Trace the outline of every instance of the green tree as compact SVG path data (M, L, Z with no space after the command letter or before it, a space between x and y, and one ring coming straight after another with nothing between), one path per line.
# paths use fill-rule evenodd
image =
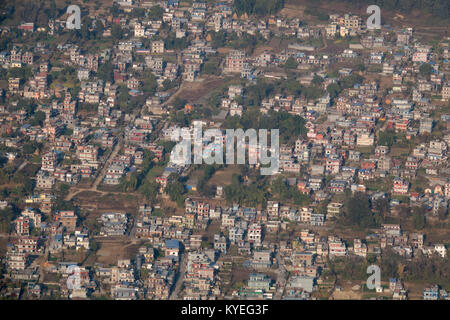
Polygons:
M111 30L111 34L114 39L119 40L122 38L123 34L123 33L122 29L120 25L115 23L115 25L114 23Z
M104 30L104 26L101 20L97 19L96 22L95 26L97 39L102 39Z
M424 229L426 225L425 209L423 208L414 207L413 210L413 222L415 229L420 230Z
M158 5L151 7L148 13L148 18L150 18L152 20L162 20L164 12L164 9L162 8Z
M431 65L427 63L423 63L419 68L419 72L421 76L427 79L429 79L433 69Z
M38 125L42 127L46 117L46 114L42 111L38 111L34 113L33 117L30 122L30 124L34 126Z
M284 65L285 68L292 69L296 69L298 65L297 61L292 57L289 57L286 61Z
M375 226L375 221L372 212L371 212L369 200L365 194L360 192L356 192L353 196L348 198L345 202L345 216L344 220L345 224L350 225L355 225L361 228L366 228Z
M328 85L326 89L329 94L331 99L332 99L336 98L339 94L341 90L341 89L338 83L332 83Z
M395 133L392 131L380 131L379 134L378 141L378 145L387 146L392 146L394 142L395 138Z
M184 194L186 193L186 189L184 184L179 181L178 180L175 176L175 180L169 183L165 189L164 191L169 195L171 200L176 202L179 207L182 207L184 204Z

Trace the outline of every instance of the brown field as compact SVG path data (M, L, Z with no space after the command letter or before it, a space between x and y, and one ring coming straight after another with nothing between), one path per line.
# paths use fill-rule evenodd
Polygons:
M5 256L6 254L8 239L7 237L0 237L0 256Z
M169 217L173 215L181 215L185 212L184 207L181 207L181 208L177 206L176 202L170 200L170 198L164 198L160 200L161 208L162 211L164 216Z
M284 8L280 11L280 15L289 18L295 18L304 19L305 17L304 13L305 7L306 6L300 5L294 5L286 3ZM291 2L293 1L288 1Z
M220 233L220 229L221 223L220 221L212 221L210 225L208 226L207 230L202 233L202 236L206 238L208 242L213 242L214 240L214 234L216 234Z
M141 244L134 244L127 240L112 240L106 239L104 240L100 239L96 240L100 243L100 248L96 254L96 262L102 263L108 265L117 264L117 260L122 259L130 259L134 257L137 251Z
M210 94L217 89L224 86L228 84L234 80L234 78L225 78L214 76L209 76L202 78L198 81L192 82L183 82L180 88L167 102L168 106L177 97L184 99L189 103L201 103L207 100Z
M424 36L430 36L440 38L449 33L448 27L444 24L438 23L437 18L425 13L420 10L414 10L410 12L401 12L398 10L384 10L381 5L381 10L382 22L391 25L406 27L414 26L416 34L422 32ZM355 5L341 1L330 1L294 0L287 0L284 8L280 13L292 18L296 17L304 21L311 22L315 21L315 17L303 14L305 7L314 7L329 14L332 13L343 14L351 12L361 16L364 20L368 15L366 12L368 5L366 4Z
M229 166L214 173L214 174L208 182L208 184L213 185L227 185L231 184L231 179L233 174L239 174L240 172L239 167L235 165L231 165Z
M111 211L110 210L124 211L128 213L134 213L138 211L139 197L134 194L124 194L110 193L103 195L101 193L93 191L82 191L74 197L74 201L82 207L95 208L101 212Z
M394 156L401 156L402 154L409 153L409 149L407 148L396 147L392 147L391 151L391 155Z

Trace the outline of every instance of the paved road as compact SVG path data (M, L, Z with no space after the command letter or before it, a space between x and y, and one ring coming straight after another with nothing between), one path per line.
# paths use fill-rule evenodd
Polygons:
M28 163L28 161L26 160L18 167L17 171L21 171Z
M180 292L182 285L184 281L184 278L187 265L187 255L188 254L184 253L181 256L180 265L179 272L178 270L178 275L174 289L171 294L169 298L169 300L178 300L178 293Z
M277 276L277 290L274 295L274 300L280 300L283 296L288 278L288 273L285 268L284 264L284 260L281 257L278 250L277 249L276 258L278 263Z
M98 186L101 182L106 173L107 169L109 165L116 156L121 148L123 144L123 137L120 137L112 152L110 154L106 160L102 168L94 182L90 188L78 188L76 187L71 189L65 199L66 201L70 201L74 196L83 191L96 191L97 193L97 188Z

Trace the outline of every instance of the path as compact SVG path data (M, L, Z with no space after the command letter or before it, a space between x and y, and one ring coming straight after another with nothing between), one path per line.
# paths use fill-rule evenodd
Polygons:
M115 158L122 146L122 137L120 137L119 140L105 162L102 168L102 169L97 176L94 182L90 188L85 188L75 187L70 190L65 199L67 201L69 201L75 196L79 193L83 191L90 191L99 192L103 194L106 193L113 193L111 192L97 191L98 186L103 179L104 176L109 165L114 158Z
M177 278L174 289L170 295L169 300L178 300L178 293L180 292L182 285L184 281L185 272L187 265L187 260L186 253L183 253L181 256L179 264L180 264L180 267L178 273Z

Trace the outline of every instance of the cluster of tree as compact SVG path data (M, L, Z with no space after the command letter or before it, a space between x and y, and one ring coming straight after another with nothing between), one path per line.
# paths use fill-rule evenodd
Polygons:
M355 256L350 256L348 257L337 257L333 259L328 259L327 264L329 267L329 273L334 276L345 280L349 279L354 280L363 280L367 279L367 273L366 273L368 265L367 260L361 257Z
M142 89L146 96L148 96L153 95L156 91L158 87L155 74L153 72L147 71L143 73L143 80Z
M127 192L133 192L137 190L146 180L146 176L153 166L153 162L154 154L148 150L144 150L144 157L141 171L132 173L128 178L124 177L123 178L120 184L122 191ZM153 195L149 196L153 198Z
M317 17L318 19L322 21L326 21L329 19L329 15L326 13L317 9L318 8L311 7L309 7L305 9L304 13L310 15Z
M352 88L355 84L360 83L363 81L363 77L358 74L354 73L349 76L345 77L339 81L334 83L329 84L326 89L329 94L331 99L333 99L337 97L342 91L344 89L348 88Z
M29 115L30 116L34 114L34 112L37 107L37 105L34 99L30 100L20 98L17 100L17 104L15 105L11 104L8 108L8 109L10 112L14 112L20 110L25 110L28 116Z
M347 197L344 204L344 214L339 217L341 223L347 226L356 226L363 229L367 228L376 227L380 225L383 221L383 217L379 211L372 211L370 202L365 194L360 192L356 192L355 194Z
M174 112L170 113L170 121L182 127L190 126L192 120L210 118L212 115L217 113L217 109L214 109L208 106L200 105L195 105L193 111L187 112L181 110Z
M9 233L11 230L11 224L12 222L15 218L17 214L17 209L14 207L7 207L7 208L0 210L0 232L3 233Z
M387 280L389 278L400 278L406 281L418 281L432 283L438 283L448 288L450 284L450 269L449 256L442 258L436 255L429 257L425 256L418 250L413 259L408 259L397 254L390 249L386 249L382 254L380 267L382 271L382 278Z
M421 76L427 79L429 79L431 74L433 70L432 66L428 63L423 63L419 68L419 72Z
M224 190L225 198L228 203L237 203L241 205L257 206L262 204L266 202L269 195L266 187L263 180L261 180L251 184L245 184L241 176L233 173L232 177L232 181L230 185L225 186Z
M130 15L133 18L145 18L146 14L146 10L143 8L133 8L133 9Z
M273 181L270 186L270 193L276 200L281 201L293 201L295 205L304 206L309 204L309 200L308 196L300 192L297 188L289 186L283 178L279 177Z
M109 60L100 65L97 71L97 74L98 78L106 82L113 82L114 78L114 71L113 73L114 68L113 65L110 60Z
M118 103L119 107L125 114L129 114L133 112L133 111L142 107L145 103L145 97L144 95L132 96L129 94L129 90L126 86L122 85L119 86Z
M234 32L227 34L227 39L228 43L227 44L234 49L239 49L246 50L248 54L252 54L256 46L265 42L265 38L259 33L255 35L251 35L247 33L245 33L240 36L236 35L238 34Z
M38 125L42 127L46 117L45 113L42 111L38 111L34 113L32 118L30 119L30 123L32 126L36 126Z
M296 69L298 65L298 64L295 58L291 57L289 57L286 61L284 65L285 68L290 69Z
M448 0L424 0L420 1L402 0L340 0L351 4L353 6L366 6L374 4L380 6L383 10L390 11L399 11L408 13L415 9L418 9L429 13L433 15L441 18L448 19L450 15L449 11Z
M201 178L199 179L197 187L198 191L203 195L207 197L211 197L214 193L214 191L212 187L206 184L209 180L214 174L216 172L216 168L220 168L222 166L218 165L206 165L203 170L203 174Z
M251 14L264 15L270 15L276 13L284 7L284 0L234 0L234 10L240 15L245 13L249 15Z
M378 145L387 146L392 146L395 141L395 132L392 130L384 130L386 131L381 131L379 132L378 141Z
M179 84L180 83L176 80L173 80L165 79L162 84L162 90L165 91L172 89L178 86ZM146 90L145 93L147 93Z
M164 40L165 48L169 50L182 50L186 48L189 44L189 40L185 37L181 38L177 38L175 33L174 32L170 32Z
M187 191L184 184L183 183L179 181L179 178L177 174L173 173L169 177L172 181L168 184L164 190L165 193L167 193L172 201L176 202L178 207L183 207L184 205L185 197L184 195Z
M39 142L35 141L29 141L25 143L24 144L22 150L25 155L30 155L37 151L39 152L42 150L43 146L43 144Z
M7 76L9 78L20 78L22 82L23 81L26 82L31 76L32 75L32 71L31 67L27 66L23 66L25 67L16 67L8 69Z
M224 122L224 127L236 129L241 128L245 130L251 128L258 130L259 129L279 129L280 141L282 143L296 140L301 135L306 134L305 121L303 118L297 115L293 115L285 111L280 111L278 112L271 110L266 114L261 114L256 108L251 110L247 110L241 117L236 116L228 117Z
M152 6L148 12L147 16L152 20L161 20L163 19L164 9L162 8L158 5L154 6Z
M214 58L210 58L203 64L202 68L202 72L206 74L215 75L220 75L220 67L219 69L220 63L220 59L215 58L213 57Z

